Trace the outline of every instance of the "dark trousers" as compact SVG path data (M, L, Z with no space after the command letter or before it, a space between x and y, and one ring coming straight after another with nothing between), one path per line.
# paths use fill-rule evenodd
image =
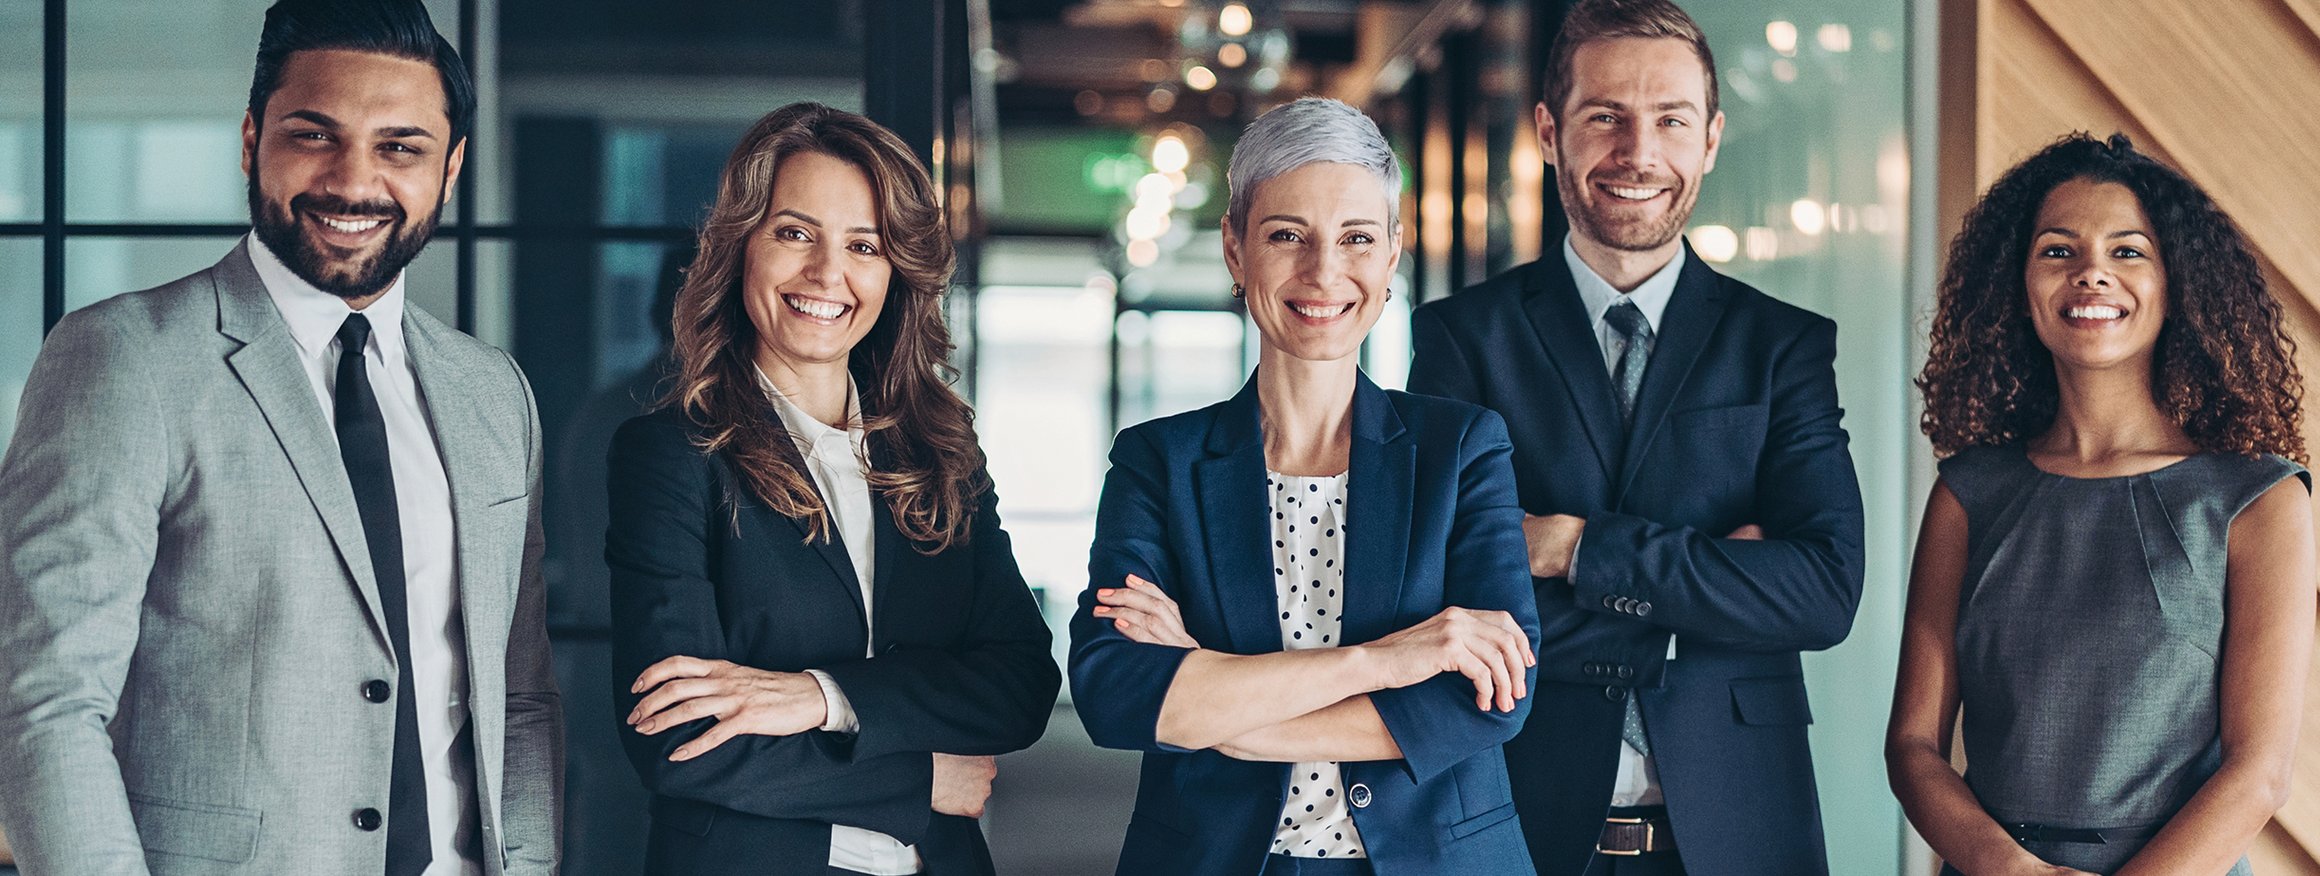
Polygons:
M1265 865L1260 876L1375 876L1369 860L1362 858L1341 858L1335 859L1303 858L1275 854L1267 856Z
M1585 876L1683 876L1685 871L1678 851L1671 850L1632 856L1618 856L1599 853L1593 856L1585 872Z

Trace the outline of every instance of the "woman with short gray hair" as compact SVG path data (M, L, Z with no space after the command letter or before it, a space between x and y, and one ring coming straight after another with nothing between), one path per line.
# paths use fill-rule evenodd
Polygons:
M1070 675L1078 714L1099 746L1145 751L1141 788L1118 866L1119 874L1293 874L1530 873L1499 746L1523 725L1538 633L1505 427L1497 415L1471 404L1382 390L1360 373L1357 353L1388 298L1399 251L1399 166L1375 124L1343 102L1305 98L1266 113L1247 129L1231 157L1223 255L1262 339L1257 371L1232 400L1126 429L1116 440L1098 514L1089 585L1071 625Z

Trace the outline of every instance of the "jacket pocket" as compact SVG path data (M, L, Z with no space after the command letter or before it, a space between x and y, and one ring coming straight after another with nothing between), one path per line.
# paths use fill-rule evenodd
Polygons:
M1458 822L1452 825L1450 829L1451 836L1456 839L1461 839L1514 818L1517 810L1512 802Z
M1733 706L1739 723L1757 726L1809 725L1813 722L1802 676L1782 676L1780 677L1735 679L1730 684Z
M150 851L228 863L243 863L254 857L261 820L260 812L240 808L171 801L130 793L127 798L143 846Z
M1705 431L1741 427L1746 427L1758 432L1765 430L1770 407L1763 404L1743 404L1730 406L1692 409L1674 412L1670 416L1671 422L1682 430Z

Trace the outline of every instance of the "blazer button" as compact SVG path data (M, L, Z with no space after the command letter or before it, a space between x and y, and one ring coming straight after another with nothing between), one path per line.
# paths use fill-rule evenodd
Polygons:
M1631 666L1621 665L1616 668L1616 676L1621 679L1628 679L1632 677L1633 671Z
M1348 799L1351 805L1356 808L1366 808L1372 802L1372 792L1366 784L1356 783L1348 789Z
M354 812L352 819L354 826L363 831L374 831L380 828L383 822L382 814L376 808L363 808Z
M1624 700L1626 693L1626 689L1618 686L1607 686L1604 690L1604 695L1606 699L1615 702Z
M372 703L384 703L390 698L392 691L391 686L387 681L374 679L364 683L361 688L363 698Z
M1652 605L1647 602L1638 602L1634 609L1634 613L1639 617L1648 616L1652 610Z
M1607 608L1616 608L1617 602L1617 597L1607 595L1601 598L1602 605Z

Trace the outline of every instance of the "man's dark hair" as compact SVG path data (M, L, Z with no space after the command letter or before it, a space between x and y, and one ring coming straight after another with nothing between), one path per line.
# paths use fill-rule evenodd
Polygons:
M472 126L477 98L473 82L456 49L436 31L421 0L280 0L267 11L256 59L248 109L262 129L267 101L280 86L282 71L292 53L313 50L347 50L369 52L428 63L437 69L445 97L445 111L452 128L447 146L464 140Z
M1682 40L1692 46L1703 67L1706 91L1705 118L1713 118L1719 110L1719 89L1714 60L1703 31L1689 15L1669 0L1580 0L1567 12L1552 47L1542 96L1551 116L1559 120L1574 84L1573 57L1579 48L1592 42L1625 38L1661 38Z

